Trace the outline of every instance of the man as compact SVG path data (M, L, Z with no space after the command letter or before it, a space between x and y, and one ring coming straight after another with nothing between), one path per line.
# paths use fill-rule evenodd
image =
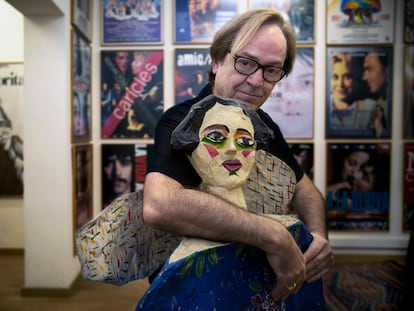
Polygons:
M133 145L107 145L102 148L103 172L103 189L102 193L103 197L103 209L116 198L134 191L134 149Z
M363 68L364 67L363 81L364 80L367 82L368 86L375 99L386 100L388 95L386 93L387 89L388 71L387 73L388 63L388 59L387 55L381 54L377 52L370 52L365 56Z
M164 114L157 126L153 153L149 166L144 189L144 219L146 223L160 229L182 236L196 237L218 241L239 242L255 246L265 251L269 262L278 278L278 282L272 294L275 299L286 298L291 292L296 292L304 281L311 282L320 278L328 270L332 260L332 253L327 237L324 201L320 193L300 168L276 125L269 116L259 109L270 94L276 83L292 70L295 52L295 43L294 34L281 16L275 10L250 10L237 17L217 32L210 50L212 62L209 78L210 83L202 90L197 98L173 107ZM264 122L274 131L275 139L270 145L272 155L284 159L280 166L294 172L292 179L296 182L285 186L294 190L292 203L300 217L312 232L314 241L304 255L300 250L291 235L281 224L259 214L245 211L213 195L195 190L200 180L185 154L173 150L170 143L171 133L188 112L192 105L211 93L221 96L237 99L257 111Z

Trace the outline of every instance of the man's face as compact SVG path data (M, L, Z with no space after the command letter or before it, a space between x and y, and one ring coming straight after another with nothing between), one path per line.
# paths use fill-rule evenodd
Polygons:
M104 172L108 180L112 182L113 187L113 191L117 196L122 195L128 193L132 191L131 186L133 167L133 163L131 156L119 155L112 155L107 158L104 167Z
M239 73L234 69L234 60L233 55L229 53L221 63L216 60L212 60L212 72L216 74L213 92L216 95L238 99L255 110L259 109L269 96L275 84L267 82L263 78L263 71L261 68L251 75L247 76ZM280 28L276 25L266 25L261 27L249 43L239 51L237 51L237 55L248 57L255 60L263 66L274 66L283 67L286 56L287 44L284 36Z
M380 92L381 88L385 86L387 80L387 76L385 68L384 69L382 65L377 54L375 53L370 53L365 57L364 64L364 72L363 79L367 82L371 92L374 93Z
M128 67L128 52L124 51L126 52L117 52L115 56L114 60L118 68L124 73L127 71Z
M207 112L205 116L199 132L200 138L200 143L191 155L190 160L196 170L199 174L205 184L230 189L241 186L246 181L255 160L255 149L254 130L250 118L244 114L241 108L232 106L226 106L218 103Z

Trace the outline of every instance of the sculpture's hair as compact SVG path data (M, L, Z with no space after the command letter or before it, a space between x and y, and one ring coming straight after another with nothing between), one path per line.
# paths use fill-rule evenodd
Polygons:
M193 150L197 147L200 141L199 132L201 125L208 110L212 108L217 103L224 105L239 107L243 110L244 114L248 116L253 125L254 131L254 137L257 145L257 149L263 149L268 143L269 139L273 137L273 131L263 122L255 111L239 101L234 99L214 95L210 95L193 105L189 112L175 129L172 134L171 143L174 149L183 151L188 154L191 154Z

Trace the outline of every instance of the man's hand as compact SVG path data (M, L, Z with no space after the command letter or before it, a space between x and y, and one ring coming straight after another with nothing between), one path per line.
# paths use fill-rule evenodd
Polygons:
M267 258L269 263L277 277L277 284L272 292L272 296L275 300L284 299L292 293L296 293L305 280L306 272L305 258L295 241L289 232L286 229L286 233L280 238L278 248L273 251L267 252Z
M307 250L304 254L306 261L306 281L311 282L315 281L319 279L328 272L333 263L333 255L331 247L327 239L326 239L321 235L316 233L312 233L314 239Z

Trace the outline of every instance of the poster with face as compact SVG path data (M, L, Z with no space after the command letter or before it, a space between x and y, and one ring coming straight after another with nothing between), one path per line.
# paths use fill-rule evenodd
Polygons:
M147 161L152 149L152 145L142 144L102 144L102 151L102 210L115 199L123 195L143 189L144 182L147 166Z
M24 104L23 100L24 72L24 67L23 63L0 63L0 177L0 196L16 196L21 197L23 194L23 174L24 168L23 145L24 138L23 135L23 114Z
M298 138L309 139L313 138L314 95L314 48L298 48L296 57L292 72L276 84L270 96L263 105L262 109L269 114L272 119L278 124L285 138Z
M376 138L391 138L392 120L391 115L393 58L392 47L367 47L328 47L327 59L326 132L326 138L345 137L361 138L365 137Z
M385 231L389 229L390 187L390 169L391 165L390 161L391 147L391 143L363 144L328 143L327 148L327 162L326 170L327 174L326 199L326 206L328 213L328 229L337 230L376 231Z
M302 168L305 174L312 180L313 180L314 172L314 148L313 143L290 143L289 145L292 151L295 158L299 164Z
M154 137L155 126L163 112L163 99L164 95L163 80L163 61L164 55L162 50L106 50L101 52L101 138L129 138L150 139Z

